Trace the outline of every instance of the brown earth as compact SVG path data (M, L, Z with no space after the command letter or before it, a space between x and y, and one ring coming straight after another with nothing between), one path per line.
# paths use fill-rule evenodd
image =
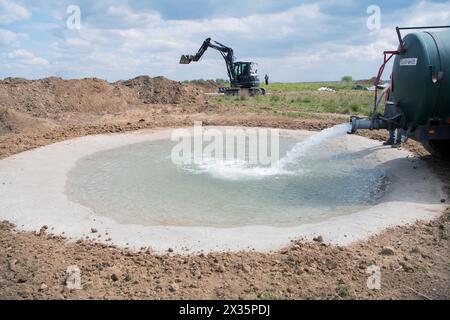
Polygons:
M115 85L122 87L127 87L131 89L136 93L138 98L145 104L168 104L191 103L199 103L203 102L203 92L197 87L187 84L183 84L161 77L151 78L147 76L142 76L129 80L116 82Z
M151 78L147 76L141 76L130 80L111 83L96 78L79 80L64 80L54 77L38 80L28 80L20 78L8 78L0 82L0 107L11 109L21 112L25 112L37 117L48 117L65 112L96 113L112 113L126 110L133 107L145 104L203 103L203 92L196 87L169 80L163 77Z
M206 93L217 93L219 89L219 88L227 86L224 84L226 83L218 83L212 80L208 80L204 81L192 80L194 81L190 81L189 84L196 87L200 89Z
M147 247L138 252L131 252L126 249L83 241L72 242L62 237L51 235L51 227L35 233L19 231L8 222L0 222L0 299L209 299L450 299L450 210L446 211L441 218L430 223L420 223L391 229L348 247L329 246L318 241L311 243L297 241L287 248L268 254L249 252L180 256L169 253L157 256ZM60 79L42 80L29 84L27 80L16 79L11 83L0 82L0 159L12 154L58 141L90 134L131 131L146 128L190 126L194 120L203 121L205 125L228 125L274 127L296 129L319 130L342 122L342 116L311 115L311 119L302 119L246 113L238 106L217 106L200 98L198 103L192 103L189 97L179 103L153 104L151 94L141 91L152 84L151 78L138 79L111 84L96 79L78 80L69 84ZM427 162L446 183L446 193L450 193L450 164L431 157L418 143L411 141L404 146ZM66 270L69 265L78 265L82 274L82 290L70 290L65 286ZM369 276L366 272L369 265L381 267L382 290L369 290L366 285ZM65 90L75 94L75 82L79 89L87 85L88 91L78 92L65 103ZM364 135L379 140L386 139L386 132L365 132ZM38 91L46 82L55 83L44 94ZM25 103L25 96L32 98L29 110ZM122 95L114 96L114 88L120 88Z

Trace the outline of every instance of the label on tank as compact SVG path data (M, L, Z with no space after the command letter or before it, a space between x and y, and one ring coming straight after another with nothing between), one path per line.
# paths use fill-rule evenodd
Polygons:
M418 58L402 58L404 59L400 59L400 66L416 66L418 61Z

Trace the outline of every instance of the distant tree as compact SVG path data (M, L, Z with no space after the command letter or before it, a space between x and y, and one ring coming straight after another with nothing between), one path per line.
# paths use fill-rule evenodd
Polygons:
M341 80L343 82L352 82L353 80L352 76L346 75L347 76L343 76Z

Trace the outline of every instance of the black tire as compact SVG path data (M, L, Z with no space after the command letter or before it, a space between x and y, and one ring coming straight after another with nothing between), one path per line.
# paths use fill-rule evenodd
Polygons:
M426 141L422 142L422 143L427 150L429 152L434 156L438 157L443 159L450 160L450 140L428 140L430 141Z

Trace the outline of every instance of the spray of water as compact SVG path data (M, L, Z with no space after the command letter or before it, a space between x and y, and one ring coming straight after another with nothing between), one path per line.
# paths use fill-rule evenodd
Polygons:
M277 166L263 167L249 165L247 161L236 159L225 160L212 158L208 159L199 160L189 165L185 165L183 168L184 170L194 174L208 174L216 178L228 180L255 179L260 179L266 177L280 175L286 175L293 174L292 172L282 169Z
M303 141L298 143L279 161L278 166L281 168L287 168L290 164L294 164L310 150L326 141L346 134L351 128L350 124L345 123L331 127L309 137Z
M350 124L340 124L322 131L309 137L303 141L298 143L282 158L273 166L269 167L251 166L246 161L233 159L229 160L208 159L204 159L196 161L192 164L183 166L184 170L194 174L209 174L214 177L229 180L252 179L260 179L265 177L281 175L297 175L301 173L301 169L295 165L299 163L304 156L313 149L327 141L346 134L351 128Z

